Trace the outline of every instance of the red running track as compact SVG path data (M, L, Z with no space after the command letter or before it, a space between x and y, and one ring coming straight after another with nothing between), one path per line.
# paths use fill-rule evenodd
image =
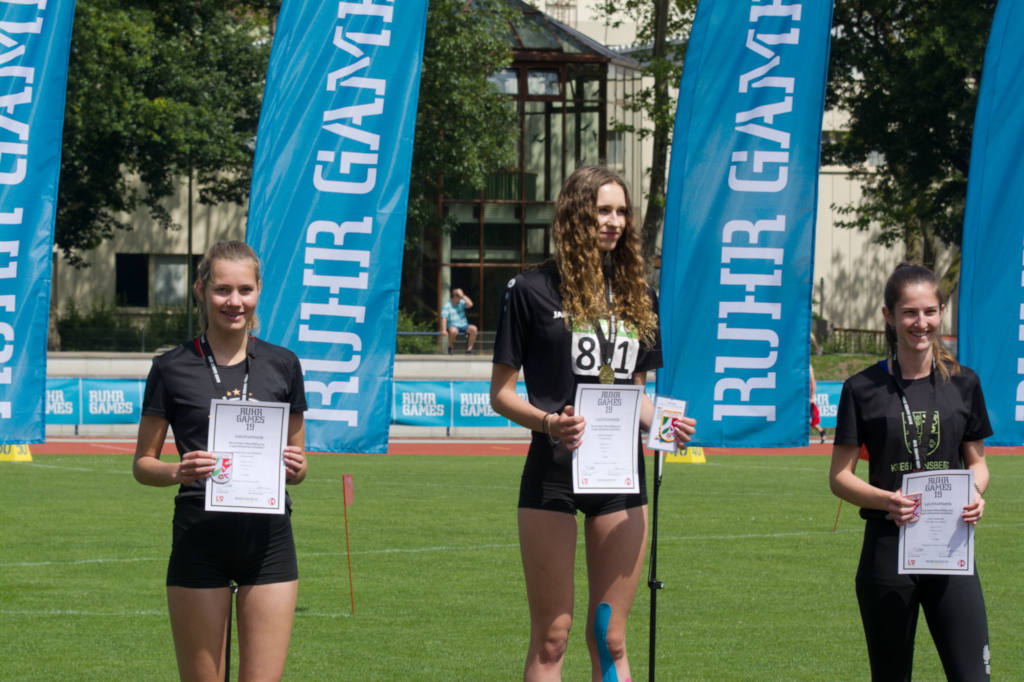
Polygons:
M529 441L520 439L490 440L452 439L436 438L432 439L391 439L387 454L404 455L506 456L526 456ZM77 437L55 439L39 444L29 445L32 455L66 454L134 454L135 439L119 438L95 438ZM831 443L815 443L803 447L775 448L704 448L705 455L709 457L721 456L764 455L831 455ZM1024 447L989 447L985 450L987 455L1024 455ZM161 453L170 455L176 453L173 440L167 440Z

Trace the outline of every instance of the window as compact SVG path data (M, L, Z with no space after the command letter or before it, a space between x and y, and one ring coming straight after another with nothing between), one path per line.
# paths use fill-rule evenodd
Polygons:
M115 257L115 290L116 302L117 306L134 307L149 307L149 276L148 267L149 259L148 254L130 254L118 253Z
M185 259L185 255L154 255L153 260L153 287L154 291L153 302L154 306L183 306L186 302L187 279L188 279Z

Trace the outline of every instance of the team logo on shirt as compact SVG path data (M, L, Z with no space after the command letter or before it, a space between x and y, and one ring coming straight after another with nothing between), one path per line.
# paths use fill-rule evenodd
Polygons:
M930 429L928 433L923 433L929 426L925 411L916 411L912 413L916 429L922 442L921 447L925 457L931 456L938 450L940 442L940 425L941 421L939 411L935 410L930 421ZM912 454L913 450L912 441L912 431L908 425L906 416L901 410L901 420L904 442L907 452Z

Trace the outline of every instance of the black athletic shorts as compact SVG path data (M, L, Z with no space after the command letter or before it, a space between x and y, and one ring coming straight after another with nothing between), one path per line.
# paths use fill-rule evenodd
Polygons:
M639 494L577 494L573 492L572 477L571 452L561 445L552 448L546 435L534 432L521 480L518 507L556 511L574 514L578 511L589 517L607 514L647 504L645 467L643 455L639 456Z
M290 520L290 509L285 515L209 512L204 510L203 500L178 500L175 507L172 548L165 584L193 588L209 588L228 587L231 580L240 585L254 585L293 581L298 578L296 553Z

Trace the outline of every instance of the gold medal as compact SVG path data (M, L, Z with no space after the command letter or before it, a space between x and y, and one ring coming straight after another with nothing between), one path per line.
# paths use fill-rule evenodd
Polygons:
M614 383L614 372L609 364L605 363L601 365L599 372L599 381L603 384L610 384Z

